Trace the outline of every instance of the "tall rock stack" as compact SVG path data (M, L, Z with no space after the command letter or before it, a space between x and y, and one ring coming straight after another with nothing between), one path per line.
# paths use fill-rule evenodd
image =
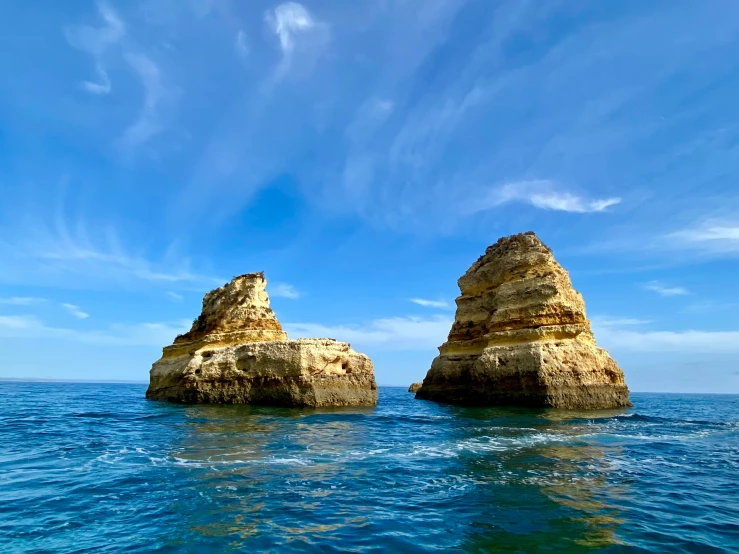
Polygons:
M150 399L189 403L245 403L290 406L327 406L374 405L378 399L372 361L365 355L355 352L348 344L329 339L288 339L270 306L263 273L250 273L235 278L229 283L205 295L201 314L188 333L178 336L172 345L165 347L161 359L154 363L150 372L150 384L145 396Z
M447 340L441 348L415 398L470 405L510 405L586 409L600 409L630 406L628 389L621 369L605 350L597 347L586 316L583 298L572 286L568 273L555 260L550 249L542 243L534 233L530 232L500 239L481 256L457 282L462 294L457 299L456 317Z

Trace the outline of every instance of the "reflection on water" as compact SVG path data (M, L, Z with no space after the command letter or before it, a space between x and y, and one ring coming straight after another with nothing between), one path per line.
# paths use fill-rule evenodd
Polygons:
M186 524L189 530L205 537L222 537L232 548L322 544L340 545L360 533L383 533L400 549L434 545L468 551L536 549L538 544L573 551L591 551L618 544L614 534L621 520L608 498L625 493L624 485L608 478L609 459L620 454L586 441L592 430L593 413L493 408L463 408L410 400L391 408L295 409L237 406L196 406L186 408L183 431L169 453L185 480L193 481L199 498ZM420 542L411 531L418 524L431 527ZM607 418L615 414L599 413L599 417Z
M459 457L460 467L455 470L465 473L476 485L464 500L470 504L471 520L466 526L462 549L471 552L507 551L516 552L531 552L541 550L576 552L608 551L621 543L614 534L621 521L618 508L608 503L611 497L625 492L624 485L611 471L609 459L620 455L617 449L606 450L590 441L593 425L577 424L584 414L564 411L497 408L454 408L454 418L466 423L457 428L460 442L470 450ZM599 420L625 413L620 411L615 413L599 412L595 414ZM588 422L594 421L594 413L590 411Z
M270 542L274 537L284 537L287 543L311 543L310 536L340 535L344 528L358 529L367 524L367 515L363 515L357 485L364 479L371 480L366 468L347 468L353 454L369 451L369 437L361 423L375 409L366 407L356 408L303 409L241 406L194 406L188 408L184 433L173 447L171 456L180 463L180 469L198 480L199 502L210 507L206 524L201 513L193 512L189 529L205 536L228 537L231 549L249 545L249 539L261 538ZM324 505L328 502L336 506L327 512ZM349 478L353 481L352 487L344 484Z

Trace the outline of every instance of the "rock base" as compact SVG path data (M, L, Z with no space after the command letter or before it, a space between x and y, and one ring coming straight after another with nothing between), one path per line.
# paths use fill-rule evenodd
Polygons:
M481 353L446 353L435 358L422 386L416 394L416 398L465 405L504 405L577 409L605 409L631 406L628 389L624 381L622 372L606 351L590 343L574 339L561 341L526 343L485 348Z
M375 405L377 401L377 392L372 363L366 355L353 351L348 344L328 339L299 339L249 343L203 350L201 342L193 342L193 346L201 348L190 352L185 352L187 345L180 343L177 348L154 364L150 373L150 383L146 396L150 399L184 403L255 404L283 406L306 406L311 407L330 406Z

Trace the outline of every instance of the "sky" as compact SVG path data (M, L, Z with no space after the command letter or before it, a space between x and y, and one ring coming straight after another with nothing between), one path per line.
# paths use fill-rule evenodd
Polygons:
M550 246L584 297L597 341L620 363L632 391L739 393L739 5L732 0L678 1L305 0L299 3L250 0L5 1L0 16L0 377L147 381L152 362L199 315L202 294L245 272L265 271L273 308L291 337L334 337L371 356L380 385L405 385L423 378L452 324L458 277L499 237L531 230Z

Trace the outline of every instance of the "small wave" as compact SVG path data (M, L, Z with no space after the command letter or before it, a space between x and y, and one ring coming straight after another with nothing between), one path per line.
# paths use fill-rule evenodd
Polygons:
M688 419L670 418L645 415L636 413L628 414L614 416L608 419L614 421L619 421L633 423L638 422L677 425L690 425L711 426L739 427L739 422L731 421L726 422L722 421L715 421L695 419Z

